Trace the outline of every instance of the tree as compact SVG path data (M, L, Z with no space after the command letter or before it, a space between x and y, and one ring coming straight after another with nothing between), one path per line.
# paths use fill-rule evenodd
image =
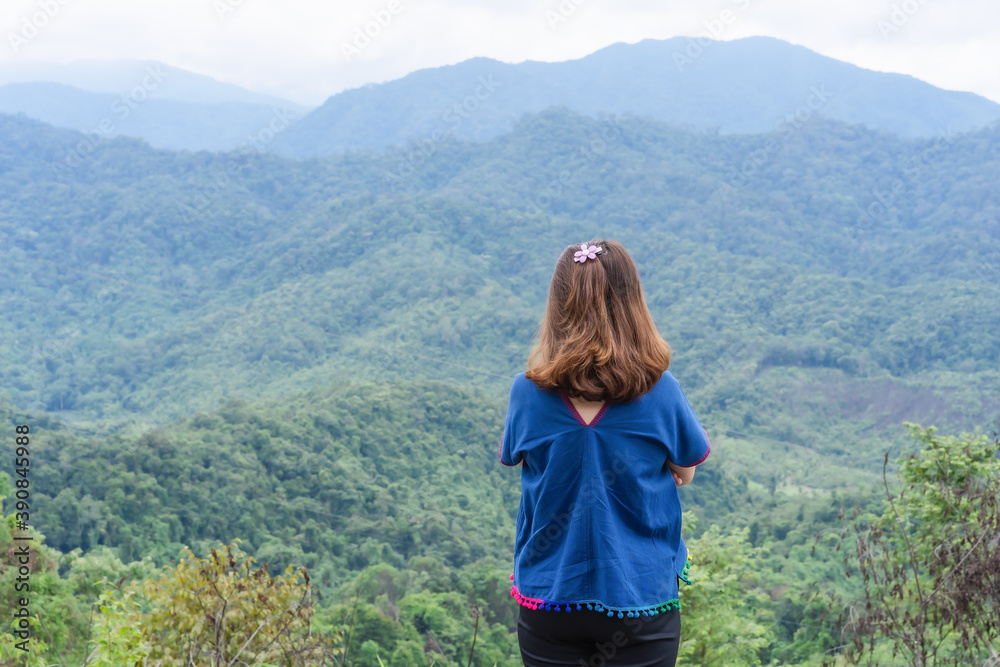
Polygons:
M691 563L691 587L682 585L681 596L683 626L678 663L686 665L748 667L760 664L760 651L770 643L771 631L757 620L758 608L766 603L766 595L750 587L760 550L748 542L748 527L726 534L715 524L696 539L687 541ZM686 511L683 523L686 532L694 529L694 515Z
M864 587L864 597L846 612L846 630L850 637L843 656L850 665L865 659L875 666L903 655L909 665L1000 665L1000 440L965 433L958 437L937 435L935 428L905 423L912 436L923 448L899 459L902 488L893 494L886 473L890 452L883 459L883 477L887 500L883 514L872 518L857 514L852 518L856 536L853 563L849 554L844 561L849 577L856 562Z
M267 564L253 570L254 558L245 556L237 545L226 545L223 550L211 549L209 558L199 559L185 546L183 559L175 566L167 566L158 579L127 584L120 595L109 595L105 600L110 609L118 612L118 627L105 623L97 638L121 636L129 641L129 648L139 653L148 651L148 665L166 666L196 664L217 665L244 664L293 666L322 663L324 658L336 660L340 653L340 633L327 636L316 634L312 627L312 592L308 573L303 567L295 573L290 565L284 574L273 578L267 573ZM138 606L125 611L120 605L134 595Z

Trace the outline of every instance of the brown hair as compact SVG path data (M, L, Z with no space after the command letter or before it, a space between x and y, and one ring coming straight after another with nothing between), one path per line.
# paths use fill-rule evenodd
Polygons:
M555 390L590 401L627 402L651 389L670 365L670 347L659 334L646 304L636 266L624 247L618 241L601 239L587 243L603 247L603 253L582 263L574 261L574 254L581 246L572 244L562 252L557 260L551 282L544 316L540 326L538 343L530 355L525 376L541 388Z

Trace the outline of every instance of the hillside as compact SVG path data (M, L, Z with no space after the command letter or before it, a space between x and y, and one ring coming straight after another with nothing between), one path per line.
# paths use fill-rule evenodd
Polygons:
M786 138L745 185L724 187L743 158L767 143L767 138L696 133L649 121L623 120L618 129L567 111L553 111L527 118L512 133L487 144L447 143L408 177L392 177L404 154L352 155L301 163L270 155L177 154L119 138L96 150L83 168L65 170L60 159L79 136L16 117L3 117L0 231L4 234L0 306L8 316L0 325L0 385L21 409L50 411L89 433L134 432L232 397L286 396L337 377L386 381L419 377L476 386L501 401L515 372L522 369L542 309L552 257L567 243L600 233L620 240L636 254L653 314L674 350L674 372L714 431L745 444L732 451L734 475L748 454L780 447L800 452L773 472L782 489L850 487L854 471L879 465L879 442L897 436L904 419L965 430L991 422L1000 386L998 324L997 130L959 135L926 156L934 141L911 141L818 119ZM889 216L858 230L856 212L897 179L902 183ZM226 187L208 187L237 159L240 168Z
M422 644L437 641L448 657L445 664L463 664L470 651L470 605L477 605L484 619L475 665L519 665L513 631L517 608L509 597L510 554L518 505L518 473L498 464L497 449L504 405L481 391L440 382L417 380L390 382L338 382L272 401L231 401L133 437L83 437L48 415L27 413L0 402L0 437L11 438L14 424L31 424L33 532L54 563L37 608L51 622L66 623L69 653L80 653L93 591L100 576L151 577L155 569L176 560L185 544L198 554L239 537L245 550L274 573L291 566L308 568L317 595L318 617L337 628L349 611L357 646L371 640L386 656L417 641L418 667ZM808 565L811 579L848 587L829 540L807 558L817 532L834 526L838 509L862 506L875 499L871 486L848 494L812 497L777 494L724 473L714 454L680 495L703 529L712 521L735 520L749 536L744 548L759 547L763 560L753 590L773 590L775 600L760 612L760 621L775 629L774 651L805 658L816 646L815 611L798 588L787 590L787 582L801 583L800 569ZM0 515L11 511L9 476L0 471ZM690 542L706 564L713 543L700 544L697 537ZM0 522L0 552L10 548L10 531ZM354 658L359 667L378 667L374 656ZM0 562L0 582L17 573ZM8 605L13 586L4 586L0 604ZM722 451L724 438L712 438Z
M518 474L498 464L497 451L505 406L480 391L446 383L420 380L388 383L347 382L321 386L282 399L250 403L235 399L135 437L94 438L75 434L63 424L2 406L6 425L14 418L35 424L38 434L35 456L48 462L36 472L39 528L49 545L63 552L109 545L126 562L147 557L159 565L170 561L184 544L201 547L238 536L280 570L291 563L303 563L340 585L353 572L383 562L400 568L413 558L432 558L457 569L485 557L502 563L512 542L519 496ZM686 496L701 515L713 519L733 511L746 489L713 466L706 466L699 499L685 489Z
M454 65L420 70L394 81L339 92L274 141L272 150L293 157L325 155L349 149L379 149L412 141L434 148L445 137L485 142L509 131L522 116L558 105L594 117L601 113L644 117L695 129L714 129L726 133L756 133L772 131L784 123L794 125L813 115L891 132L901 137L932 137L946 131L961 132L983 127L1000 119L1000 105L974 94L942 90L909 76L868 70L821 55L800 46L770 37L753 37L724 42L703 39L704 47L683 36L662 40L647 39L635 44L618 43L576 60L552 63L529 61L513 64L477 57Z
M272 571L306 565L316 588L316 630L342 631L352 667L463 665L471 661L478 667L519 665L508 580L519 480L495 459L510 381L525 363L542 311L553 260L566 245L601 235L621 240L637 260L650 309L673 351L671 367L711 437L714 452L682 494L698 587L683 597L689 638L702 629L705 646L750 646L746 663L814 666L843 643L836 614L859 590L837 538L851 512L883 513L882 463L885 453L913 450L900 424L909 420L951 431L988 429L996 418L1000 360L1000 127L915 140L815 116L799 125L757 135L702 132L633 116L595 118L559 106L524 116L506 133L484 141L440 140L429 150L352 151L322 158L294 159L255 149L227 152L173 152L120 136L81 152L81 133L0 113L0 440L14 442L14 425L30 424L34 603L52 632L49 663L83 664L99 578L148 580L186 545L199 553L236 539ZM13 554L13 475L0 470L0 553ZM0 607L14 606L11 559L0 562ZM718 592L734 604L704 604Z

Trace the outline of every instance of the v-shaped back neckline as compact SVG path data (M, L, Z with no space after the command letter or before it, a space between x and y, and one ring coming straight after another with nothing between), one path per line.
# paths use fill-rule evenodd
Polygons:
M576 407L565 393L561 393L560 395L562 399L580 425L585 426L593 426L597 424L610 405L610 402L605 401L599 411L590 422L586 422L579 413Z

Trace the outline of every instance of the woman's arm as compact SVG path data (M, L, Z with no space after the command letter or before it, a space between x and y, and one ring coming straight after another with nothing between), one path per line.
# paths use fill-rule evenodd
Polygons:
M670 469L673 476L678 487L685 485L691 482L695 474L696 465L688 468L677 466L668 461L667 464Z

